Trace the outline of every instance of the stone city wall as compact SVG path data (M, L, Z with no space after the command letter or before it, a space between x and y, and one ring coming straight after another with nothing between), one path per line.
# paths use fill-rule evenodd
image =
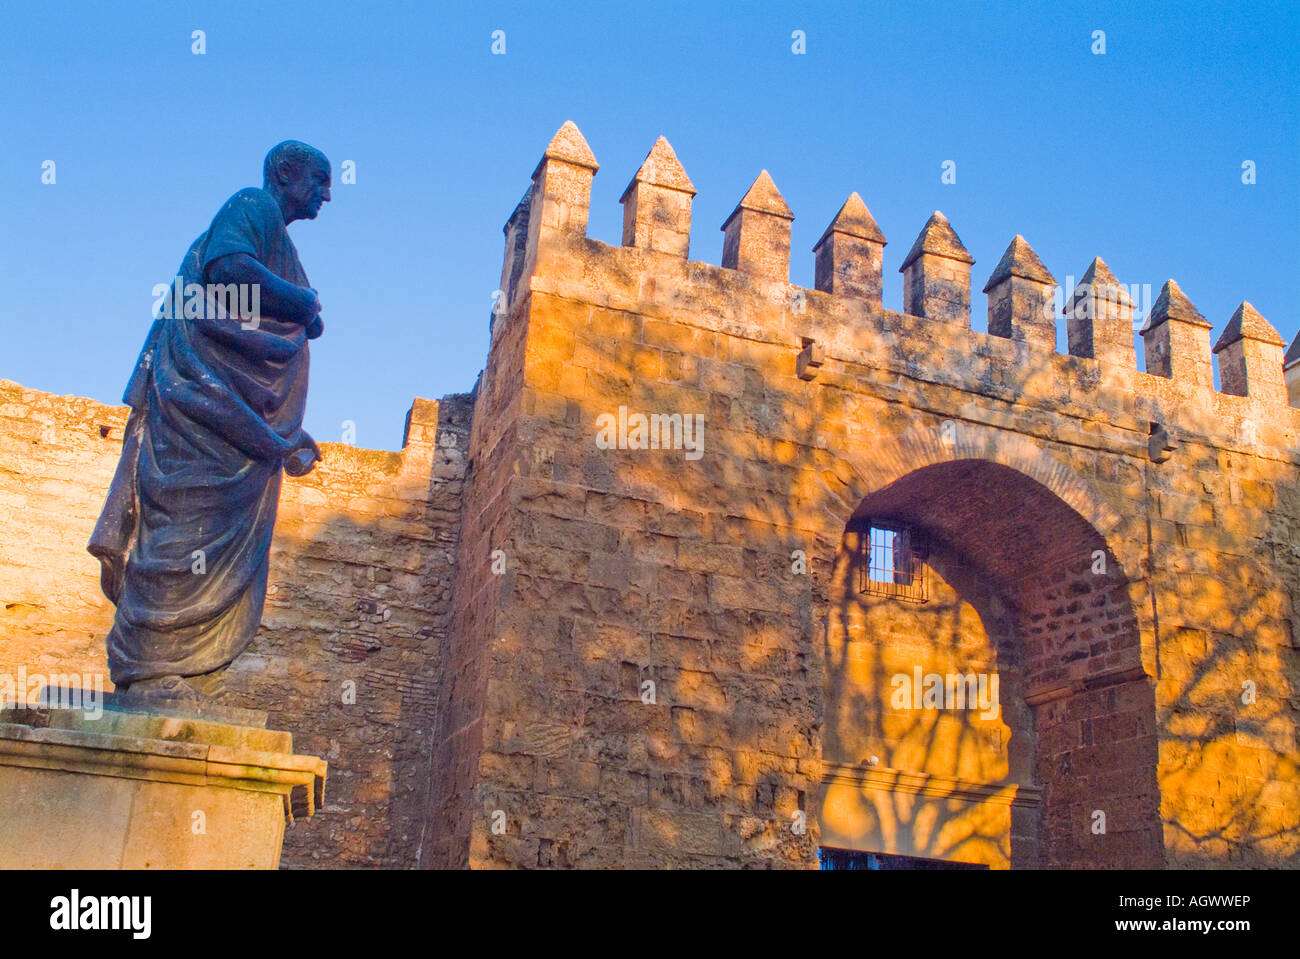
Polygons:
M269 712L268 727L293 733L295 750L328 760L327 806L313 818L296 821L286 832L282 864L289 867L414 866L423 832L441 648L450 621L461 493L466 470L471 397L456 395L438 402L416 399L410 414L403 449L393 453L324 442L324 461L305 478L284 478L273 545L265 616L257 637L227 673L227 697L235 705ZM56 396L0 381L0 673L98 675L109 691L103 639L112 623L113 607L99 589L99 564L85 549L117 462L128 409L79 398Z

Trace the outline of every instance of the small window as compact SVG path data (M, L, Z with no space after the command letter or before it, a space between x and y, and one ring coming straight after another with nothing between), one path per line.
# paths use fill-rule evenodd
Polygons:
M925 552L922 538L911 527L895 524L886 524L873 521L865 526L860 538L861 592L889 596L924 604L928 599L927 579L925 575Z
M898 531L882 527L874 526L869 529L870 561L868 567L868 575L873 582L894 583L898 572L896 549L901 543Z

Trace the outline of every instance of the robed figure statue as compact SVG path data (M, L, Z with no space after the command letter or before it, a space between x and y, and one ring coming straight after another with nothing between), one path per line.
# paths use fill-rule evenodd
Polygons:
M321 452L302 427L308 383L309 341L321 335L320 306L285 227L296 219L313 219L330 196L331 166L323 154L304 143L288 140L273 148L265 159L263 187L241 189L227 201L185 255L174 287L162 301L123 397L130 410L120 461L88 548L101 562L103 591L116 605L115 620L106 641L111 679L120 692L147 700L198 702L220 688L219 674L249 645L260 623L266 592L269 554L283 470L297 476L312 470Z

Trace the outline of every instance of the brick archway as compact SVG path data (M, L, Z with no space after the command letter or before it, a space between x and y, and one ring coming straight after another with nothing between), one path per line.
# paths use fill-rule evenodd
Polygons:
M1086 483L1072 470L1051 457L1044 449L1024 436L974 424L949 420L931 427L917 427L865 448L839 451L836 466L820 475L831 497L827 506L846 523L866 496L923 467L962 460L981 460L1012 468L1046 488L1088 522L1102 538L1109 540L1121 521L1117 513L1091 493Z
M1129 575L1143 567L1146 544L1123 532L1124 518L1092 490L1079 474L1050 455L1044 448L1020 434L976 424L947 420L928 427L914 427L895 436L873 441L869 446L835 450L835 458L818 476L824 495L818 506L837 520L829 544L832 551L838 546L838 532L846 527L867 497L924 468L967 460L996 464L1014 470L1047 491L1086 523ZM1136 610L1142 669L1154 681L1157 655L1154 631L1145 610ZM822 559L833 562L833 552L827 552L822 544Z
M870 705L880 726L879 749L904 758L873 771L853 771L854 754L834 755L841 743L854 740L829 726L822 732L828 765L847 783L857 776L861 792L881 807L881 793L907 786L909 810L926 796L963 796L971 804L1000 802L1011 807L1003 821L1007 865L1079 868L1113 865L1163 866L1156 765L1154 694L1143 663L1141 634L1124 565L1109 544L1122 520L1093 496L1082 479L1026 439L961 424L945 435L942 428L916 430L847 458L821 476L831 496L827 505L845 529L826 594L827 723L855 722L854 711ZM923 749L887 733L892 717L878 705L887 693L880 682L903 661L897 657L867 680L846 681L837 671L862 671L854 659L886 655L870 648L910 642L861 634L864 621L854 613L852 539L873 519L905 524L934 541L933 569L951 606L984 632L995 669L1007 674L1012 705L1005 723L1020 751L989 781L961 777L957 770L974 768L960 745L947 747L954 755L937 757L943 725L926 728ZM875 624L916 621L911 655L918 667L952 659L952 650L940 650L938 633L912 610L874 610ZM961 857L947 848L921 848L912 837L883 852Z

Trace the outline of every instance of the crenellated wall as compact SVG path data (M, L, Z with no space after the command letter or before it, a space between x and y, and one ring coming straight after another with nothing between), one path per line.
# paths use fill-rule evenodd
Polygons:
M688 260L692 184L662 137L626 190L622 247L585 237L594 154L571 123L549 145L506 229L506 317L498 315L488 370L523 367L509 421L514 448L476 438L472 449L501 456L485 481L510 517L491 544L508 559L491 607L462 622L454 641L486 670L470 769L478 771L469 833L450 860L478 866L813 866L818 844L1007 866L1294 866L1300 853L1295 697L1300 656L1295 635L1298 412L1286 405L1280 337L1245 303L1216 343L1224 391L1212 387L1207 323L1170 280L1142 330L1150 373L1136 370L1131 301L1105 263L1096 258L1065 305L1069 355L1055 354L1054 277L1019 236L989 276L989 334L969 329L971 258L950 223L936 211L903 261L905 313L881 309L884 234L854 193L816 247L816 290L788 284L790 210L764 171L724 224L723 266ZM936 602L917 607L862 600L851 576L853 532L873 519L908 525L934 543ZM1007 671L1002 733L943 709L904 715L888 707L890 671L909 667ZM703 417L703 445L640 442L634 415ZM460 573L490 583L484 542Z

